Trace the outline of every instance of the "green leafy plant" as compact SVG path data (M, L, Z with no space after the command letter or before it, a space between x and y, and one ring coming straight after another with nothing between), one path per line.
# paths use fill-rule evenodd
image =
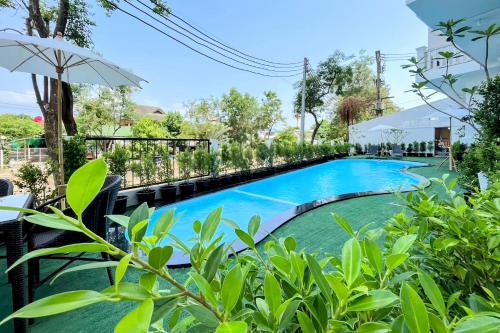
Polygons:
M64 174L65 182L67 182L74 171L75 171L87 162L87 151L86 147L85 138L77 135L72 137L67 140L63 140L64 158Z
M161 162L158 168L158 175L161 181L166 183L169 184L173 181L174 177L174 173L173 160L170 151L167 149L165 149L162 154L161 157Z
M193 154L193 170L198 176L206 175L211 172L210 171L211 163L210 155L206 147L203 147L196 149Z
M427 150L427 143L425 141L421 141L419 144L419 149L420 153L424 153L424 157Z
M140 185L143 186L145 191L150 191L150 185L155 183L158 171L158 167L156 163L152 154L145 154L141 156L141 161L132 163L130 168L133 173L138 176L140 181Z
M409 143L406 150L409 154L410 153L414 151L414 147L412 143Z
M468 294L468 289L450 295L441 276L436 276L434 266L428 265L415 253L422 251L420 242L438 238L442 235L431 228L392 225L382 247L383 233L379 230L368 230L368 225L356 230L341 216L333 213L333 219L351 238L344 243L340 256L329 255L319 256L297 249L297 242L292 236L280 239L271 238L260 250L253 239L259 229L261 219L253 217L245 230L233 225L236 236L249 247L242 254L232 254L231 246L225 246L217 229L221 222L222 208L216 209L202 222L194 222L194 245L190 247L169 233L177 218L173 210L165 212L156 222L151 235L146 235L149 219L154 210L142 204L129 216L112 216L108 217L125 227L133 249L128 253L107 242L86 228L81 221L82 213L98 193L107 173L106 164L100 159L87 164L73 174L68 184L68 202L76 215L76 219L64 215L54 207L51 215L23 208L28 222L58 229L71 230L85 234L92 242L77 244L29 253L13 264L10 269L30 259L49 254L105 252L119 259L102 265L84 265L68 269L61 274L112 266L116 268L115 285L101 291L87 290L72 291L54 295L33 302L4 319L0 324L13 318L31 318L62 313L99 303L135 302L135 307L117 322L115 332L212 332L411 332L494 332L500 324L497 291L493 286L483 285L479 294ZM475 224L489 217L488 223L499 223L490 215L499 216L498 189L473 198L478 201ZM166 266L173 254L174 248L190 256L192 266L184 283L177 281ZM441 209L451 218L445 223L439 223L440 227L453 228L449 222L461 217L463 197L449 188L443 201L454 209ZM440 204L422 190L406 199L412 207L427 211ZM126 272L131 269L142 272L136 282L127 280ZM471 267L491 259L473 255ZM411 220L414 216L400 213L394 219ZM172 245L163 245L166 238L172 238ZM418 216L419 221L428 221L428 216ZM160 288L160 282L168 284L170 288ZM477 276L483 281L491 275ZM436 235L430 238L423 230ZM478 249L462 249L470 252ZM487 251L499 251L496 247Z
M427 151L430 153L434 153L434 141L432 140L430 141L428 141L427 144Z
M124 147L117 146L114 151L106 153L104 156L109 167L109 173L112 175L118 175L122 177L122 182L125 187L127 183L127 173L129 169L128 164L129 159L130 161L130 154L128 150Z
M221 147L220 151L220 155L221 167L226 174L231 167L231 155L230 148L228 144L223 144Z
M187 149L182 152L180 152L177 158L181 178L185 180L189 179L191 177L191 173L193 166L193 154L191 150Z
M50 173L47 169L40 167L30 162L27 162L20 167L16 174L16 179L14 179L14 184L20 188L21 190L26 191L32 194L34 199L34 204L36 207L48 199L49 193L47 193L48 187L48 180Z
M243 149L242 145L237 143L238 142L232 142L230 146L230 152L231 166L236 170L240 171L243 169L244 165Z

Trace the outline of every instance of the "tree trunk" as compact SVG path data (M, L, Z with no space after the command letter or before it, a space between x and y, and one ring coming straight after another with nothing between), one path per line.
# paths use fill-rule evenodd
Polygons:
M315 122L315 126L313 130L313 132L311 138L311 144L313 144L315 139L315 137L323 121L322 119L319 123L317 117L313 112L309 112L311 115L312 113Z
M62 106L62 119L67 135L72 136L76 135L78 132L76 123L73 114L73 106L74 104L72 90L70 84L63 82L62 87L63 96L62 101L63 101Z

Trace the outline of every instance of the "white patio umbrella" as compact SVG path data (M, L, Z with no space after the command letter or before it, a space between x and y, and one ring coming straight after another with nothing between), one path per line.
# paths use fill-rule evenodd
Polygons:
M63 155L62 142L62 82L71 83L83 83L103 85L111 88L122 85L141 87L139 83L145 80L117 66L86 49L64 42L61 34L54 38L44 38L0 32L0 66L5 68L12 72L25 72L50 77L58 80L57 94L58 98L58 141L59 151L58 155L62 183L64 183Z

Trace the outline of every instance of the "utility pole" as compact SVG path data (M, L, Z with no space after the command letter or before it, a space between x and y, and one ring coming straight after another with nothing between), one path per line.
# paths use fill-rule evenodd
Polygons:
M300 139L300 143L304 143L304 136L305 118L305 114L306 94L306 81L307 75L308 59L304 57L303 79L302 84L302 97L301 114L301 118Z
M382 80L381 81L382 69L382 62L380 50L376 50L375 53L377 71L376 84L376 100L375 111L377 116L382 116L383 114L383 108L381 92Z

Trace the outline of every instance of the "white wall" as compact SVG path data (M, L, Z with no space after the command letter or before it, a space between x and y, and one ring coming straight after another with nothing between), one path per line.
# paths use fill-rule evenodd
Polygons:
M439 112L424 104L419 106L392 114L356 124L349 127L349 142L353 144L358 143L363 145L369 143L376 144L384 142L393 142L392 137L388 135L388 131L380 130L372 131L371 129L377 126L389 126L403 130L404 136L401 142L406 143L417 141L430 141L435 139L435 128L445 127L449 127L450 120L449 116ZM454 142L459 140L464 143L469 144L474 141L475 132L469 125L452 118L452 141ZM460 117L464 116L467 112L448 99L444 99L431 103L437 108L455 116ZM459 133L464 136L459 139Z

